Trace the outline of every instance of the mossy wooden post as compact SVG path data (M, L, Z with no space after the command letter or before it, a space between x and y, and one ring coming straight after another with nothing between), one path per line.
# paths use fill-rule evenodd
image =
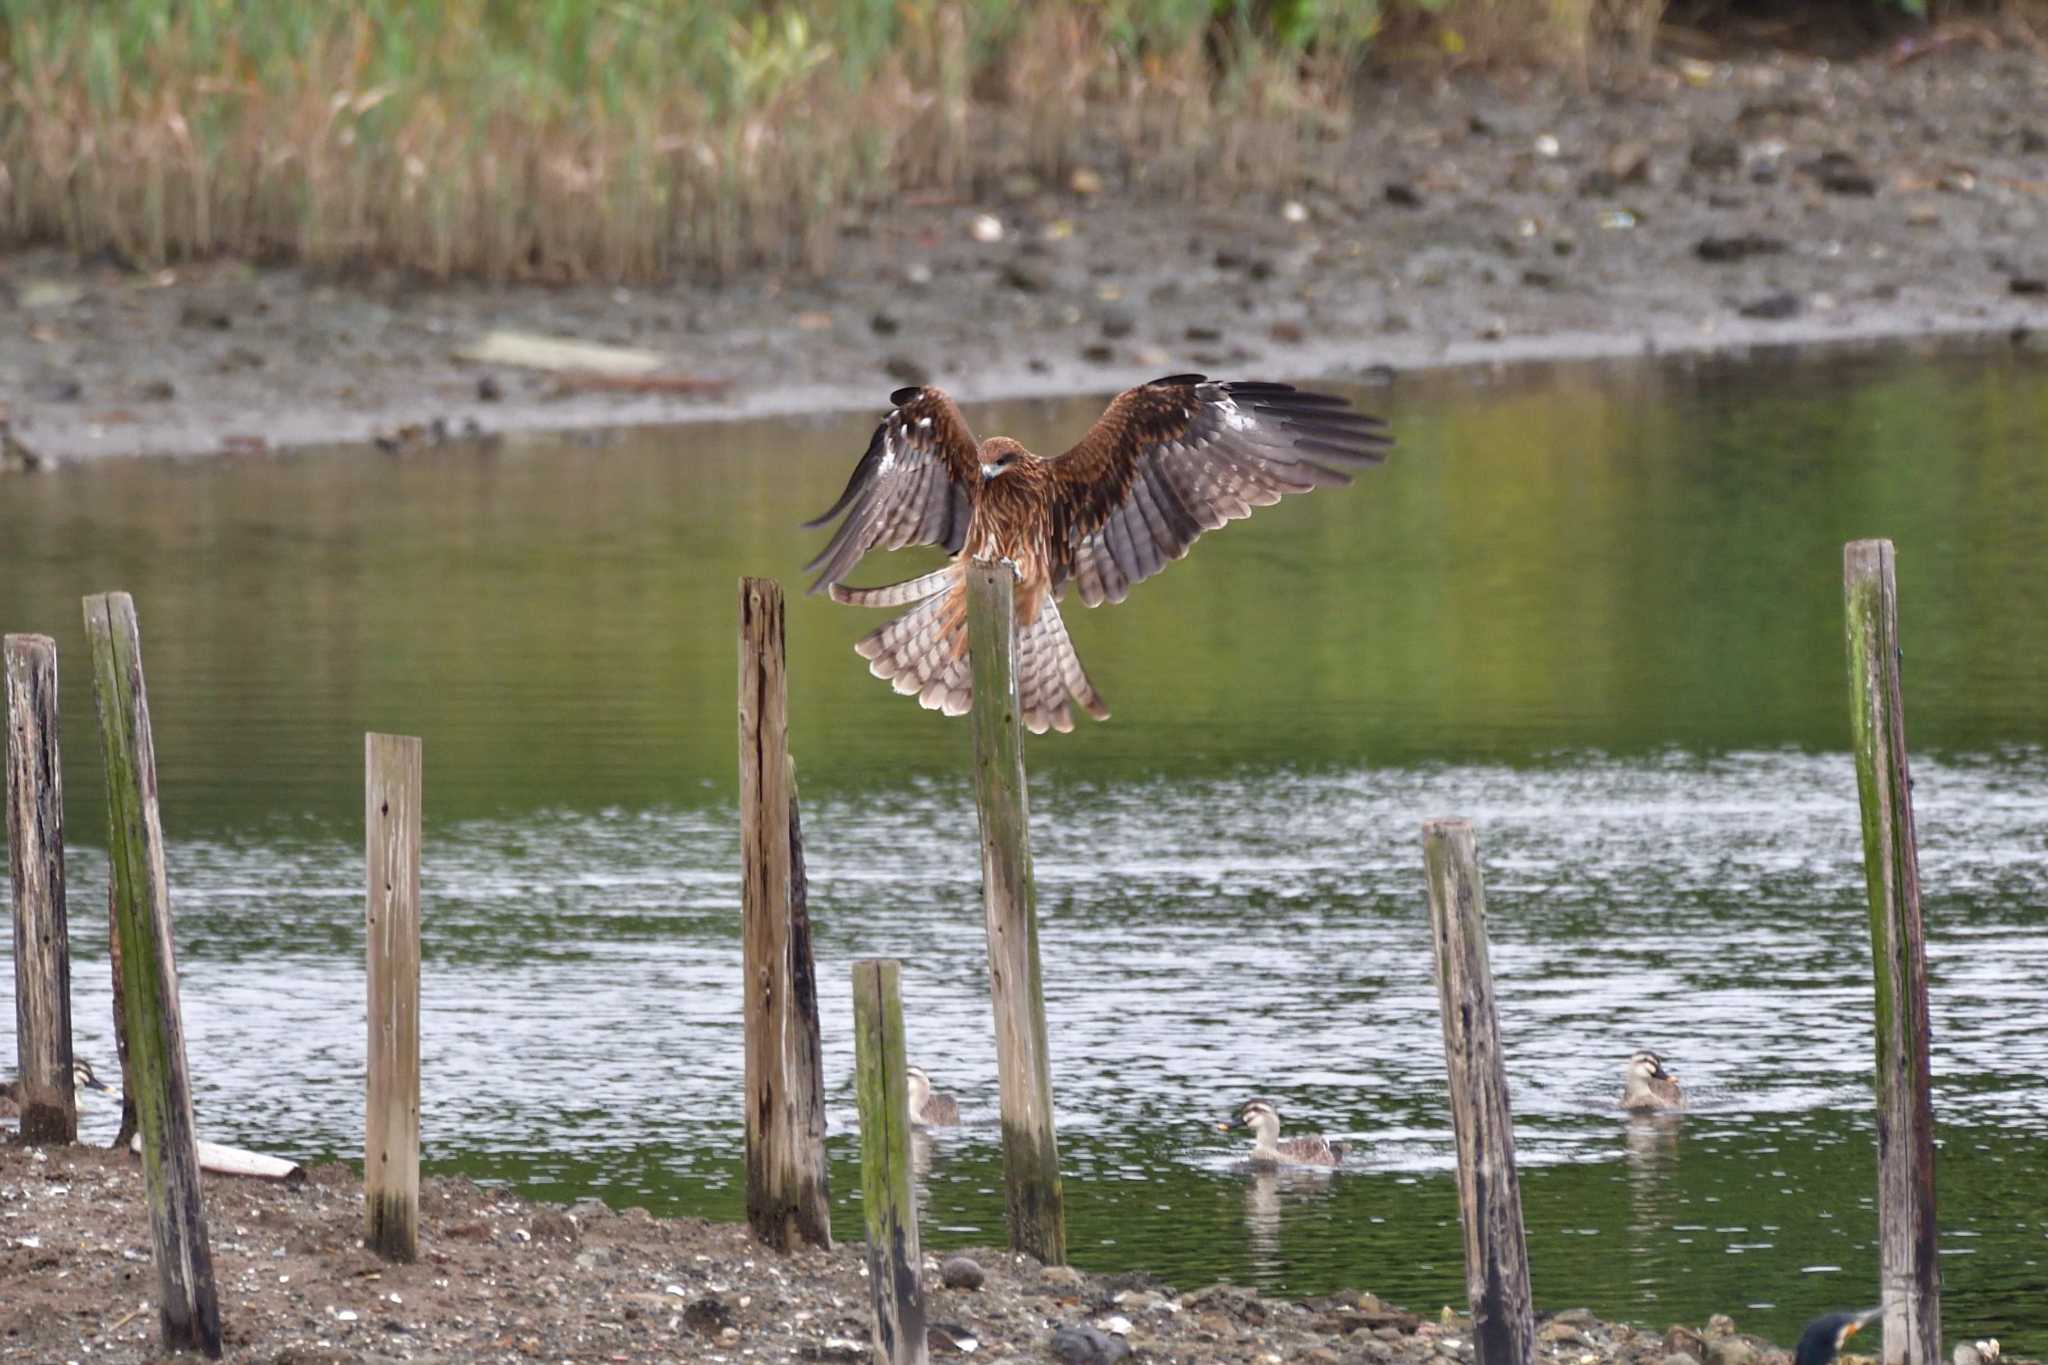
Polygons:
M116 1137L109 1145L109 1150L127 1150L139 1131L134 1084L127 1036L123 964L117 907L117 888L110 869L106 911L109 942L109 961L112 979L111 1000L116 1051L121 1077L121 1117Z
M61 766L59 752L57 652L53 640L41 635L6 635L4 642L7 728L6 815L13 914L13 952L21 1139L32 1144L68 1144L77 1140L70 1005L70 968L65 896Z
M1484 900L1473 829L1467 820L1427 821L1423 828L1428 901L1449 1081L1468 1295L1474 1323L1476 1365L1532 1365L1536 1340L1525 1235L1514 1156L1512 1124L1485 925Z
M423 746L417 737L369 733L365 735L365 795L367 1002L368 1039L364 1185L366 1246L385 1259L412 1263L418 1256L420 1043L420 878Z
M742 578L739 588L739 760L741 825L746 1137L746 1198L749 1224L763 1243L784 1251L802 1242L831 1246L828 1176L824 1148L823 1091L815 990L807 917L796 914L802 875L794 870L794 775L788 752L782 592L774 579Z
M1059 1168L1028 833L1028 802L1018 690L1014 607L1015 573L1009 564L975 560L968 569L968 618L974 701L971 713L991 991L995 1025L1010 1245L1049 1264L1063 1263L1066 1256L1063 1197Z
M222 1353L219 1313L201 1197L193 1115L182 1027L152 735L135 610L128 593L89 596L83 602L105 767L110 855L123 975L122 998L130 1053L129 1066L141 1135L146 1197L158 1275L161 1340L167 1349L197 1349L216 1359Z
M928 1352L919 1227L911 1169L906 1050L900 993L900 963L889 959L868 959L854 963L853 980L857 1099L860 1122L863 1204L866 1227L866 1262L874 1309L873 1343L876 1361L884 1365L924 1365Z
M1871 935L1874 947L1880 1263L1886 1365L1937 1365L1942 1357L1927 980L1912 794L1902 707L1894 546L1886 539L1847 543L1844 558L1846 638Z

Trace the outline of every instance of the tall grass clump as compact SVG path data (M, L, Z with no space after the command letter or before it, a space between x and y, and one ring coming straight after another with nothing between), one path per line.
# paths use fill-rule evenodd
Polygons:
M1652 22L1663 0L966 0L368 0L343 7L284 0L0 0L0 240L51 241L144 264L221 254L329 265L386 264L495 278L645 278L762 260L824 269L841 223L868 204L909 190L961 195L1019 168L1059 178L1079 160L1160 191L1233 191L1284 182L1345 133L1349 85L1386 20L1504 27L1519 14L1583 33L1618 14Z

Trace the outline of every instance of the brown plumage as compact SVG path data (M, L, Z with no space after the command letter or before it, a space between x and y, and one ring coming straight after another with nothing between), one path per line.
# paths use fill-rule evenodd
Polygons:
M1008 559L1017 569L1018 683L1025 724L1035 733L1072 730L1070 701L1102 720L1109 712L1077 659L1056 605L1071 585L1086 606L1122 601L1132 586L1185 554L1197 537L1291 493L1350 482L1347 470L1380 463L1390 444L1382 421L1351 410L1345 400L1273 383L1211 381L1200 375L1177 374L1123 392L1076 445L1056 459L1042 459L1005 436L976 441L951 398L935 387L900 388L839 500L807 528L846 516L807 569L819 572L809 591L829 588L834 600L857 605L912 608L856 643L872 672L928 708L961 715L971 707L964 567L969 558ZM870 549L941 544L955 556L947 566L914 579L873 589L847 588L842 579Z

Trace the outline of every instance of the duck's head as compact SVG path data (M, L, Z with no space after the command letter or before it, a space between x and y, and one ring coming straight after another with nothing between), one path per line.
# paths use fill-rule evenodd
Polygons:
M92 1091L108 1093L110 1088L98 1079L90 1063L82 1059L75 1059L72 1067L74 1091Z
M992 437L983 441L979 447L980 473L984 482L996 479L1028 457L1028 453L1020 443L1008 437Z
M1653 1080L1676 1080L1676 1076L1665 1069L1658 1054L1645 1048L1634 1052L1624 1068L1624 1079L1635 1085L1646 1085Z
M913 1111L921 1108L925 1099L933 1091L929 1074L921 1067L910 1064L905 1070L910 1105Z
M1219 1131L1233 1131L1241 1129L1249 1129L1257 1136L1277 1135L1281 1126L1281 1118L1276 1109L1270 1102L1263 1099L1255 1099L1244 1103L1231 1120L1216 1124Z
M1794 1365L1828 1365L1836 1356L1848 1339L1881 1314L1881 1308L1857 1312L1846 1312L1827 1315L1813 1321L1804 1329L1794 1355Z

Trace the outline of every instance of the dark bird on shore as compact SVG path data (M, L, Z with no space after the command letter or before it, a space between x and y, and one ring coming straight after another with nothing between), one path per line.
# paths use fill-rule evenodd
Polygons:
M906 1068L910 1120L915 1124L926 1126L958 1126L960 1121L957 1101L951 1094L935 1090L928 1074L923 1068L914 1065Z
M1804 1330L1794 1353L1794 1365L1829 1365L1848 1339L1881 1314L1882 1310L1875 1308L1858 1312L1844 1312L1827 1315L1813 1321Z
M1347 1150L1346 1144L1318 1135L1279 1139L1282 1121L1275 1107L1265 1099L1255 1099L1244 1104L1232 1120L1217 1125L1220 1132L1249 1128L1255 1137L1249 1162L1260 1167L1291 1165L1333 1167L1341 1163Z
M1683 1107L1684 1101L1676 1076L1665 1069L1658 1054L1646 1049L1635 1051L1624 1067L1624 1092L1619 1102L1623 1109L1640 1112L1678 1109Z
M1087 606L1122 601L1132 586L1184 555L1198 536L1291 494L1350 482L1348 471L1382 462L1391 443L1381 420L1352 410L1344 399L1265 382L1222 382L1191 374L1170 376L1122 392L1077 444L1057 458L1043 459L1006 436L976 441L950 396L933 387L902 387L839 499L807 528L846 514L824 549L805 568L819 572L809 591L829 588L835 602L911 609L855 644L873 673L927 708L958 716L972 706L964 573L970 558L1008 560L1016 567L1018 686L1025 724L1035 733L1072 730L1070 700L1101 720L1109 711L1077 659L1056 605L1072 587ZM943 545L955 558L938 571L879 588L848 588L842 580L871 548Z

